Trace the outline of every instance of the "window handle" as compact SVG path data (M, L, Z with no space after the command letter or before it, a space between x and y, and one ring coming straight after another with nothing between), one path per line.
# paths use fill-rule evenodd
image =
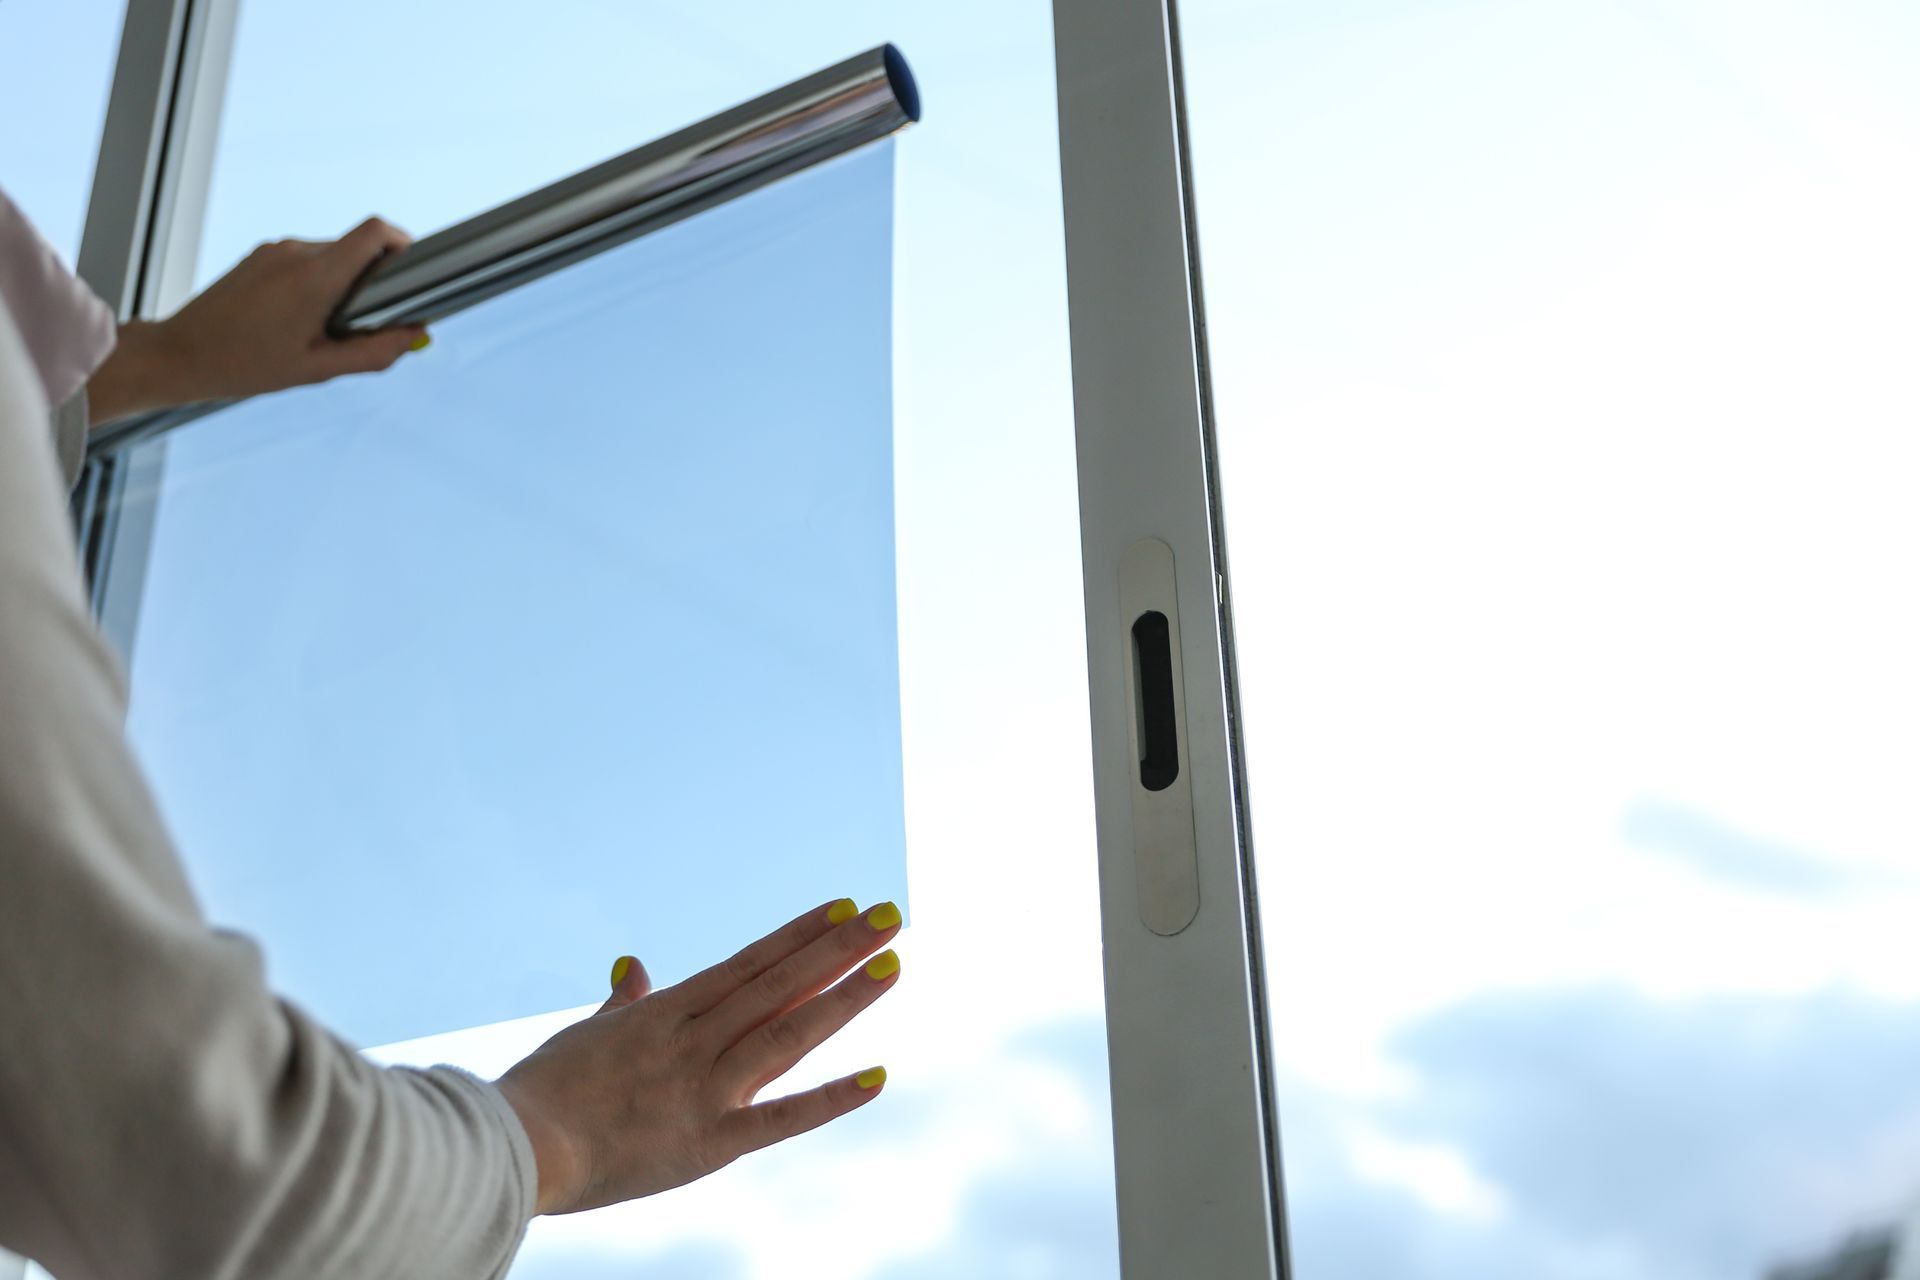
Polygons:
M1170 545L1151 537L1135 543L1123 556L1120 567L1121 622L1127 628L1125 681L1128 695L1133 837L1139 918L1154 933L1171 936L1184 930L1197 915L1199 898L1192 798L1184 710L1184 692L1174 554Z

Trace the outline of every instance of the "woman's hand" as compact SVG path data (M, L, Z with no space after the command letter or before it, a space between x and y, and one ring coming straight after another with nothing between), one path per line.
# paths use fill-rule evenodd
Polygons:
M626 956L615 964L613 995L598 1013L558 1033L498 1081L533 1141L539 1173L538 1213L567 1213L629 1200L691 1182L747 1153L813 1129L872 1100L885 1081L878 1068L795 1095L755 1105L754 1096L891 988L898 978L898 958L889 950L832 986L898 932L901 916L890 902L860 914L849 899L812 910L722 963L673 987L654 993L642 965Z
M324 381L343 374L387 369L408 351L426 346L426 330L409 325L337 341L326 334L325 322L365 270L386 253L405 248L411 241L405 233L374 217L334 242L284 240L262 245L168 320L122 325L117 347L88 384L91 415L96 424L139 412L216 399L235 398Z

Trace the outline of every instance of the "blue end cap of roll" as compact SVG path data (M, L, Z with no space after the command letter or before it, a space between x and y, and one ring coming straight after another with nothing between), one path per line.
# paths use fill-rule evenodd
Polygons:
M884 46L883 55L884 65L892 90L909 120L916 122L921 118L921 104L916 82L904 55L892 43Z

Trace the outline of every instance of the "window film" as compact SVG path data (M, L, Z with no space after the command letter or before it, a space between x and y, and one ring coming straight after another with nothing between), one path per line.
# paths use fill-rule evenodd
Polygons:
M133 662L132 732L211 914L267 940L275 980L360 1044L382 1043L564 1007L589 998L613 955L640 946L663 973L690 972L716 959L715 919L774 922L838 893L905 901L893 541L891 361L892 149L884 143L577 265L440 323L437 344L381 377L344 380L240 405L172 434Z

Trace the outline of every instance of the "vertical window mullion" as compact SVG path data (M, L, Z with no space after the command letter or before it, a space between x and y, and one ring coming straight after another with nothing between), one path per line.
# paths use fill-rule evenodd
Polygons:
M165 316L186 299L192 287L239 0L129 0L78 262L78 272L123 320ZM154 450L136 476L123 458L92 461L76 491L72 508L95 615L124 658L130 658L163 453Z

